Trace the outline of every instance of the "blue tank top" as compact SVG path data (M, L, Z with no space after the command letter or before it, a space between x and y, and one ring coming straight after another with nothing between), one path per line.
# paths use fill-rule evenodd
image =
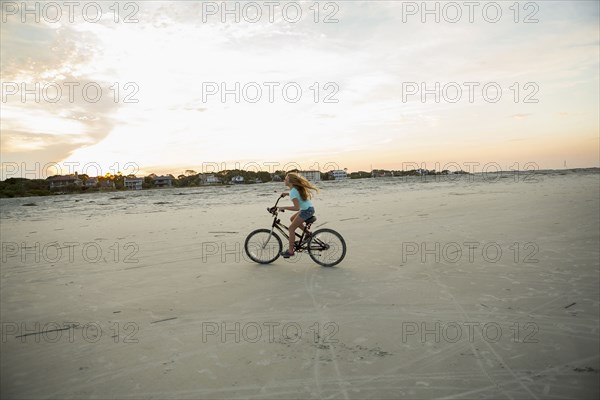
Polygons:
M303 200L298 190L294 187L290 190L290 198L293 199L295 198L298 199L300 210L305 210L313 206L312 202L308 199L307 200Z

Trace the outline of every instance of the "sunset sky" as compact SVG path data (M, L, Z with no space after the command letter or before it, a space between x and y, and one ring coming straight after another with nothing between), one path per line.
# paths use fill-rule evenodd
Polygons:
M229 8L239 7L240 21L222 11L222 2L102 2L101 20L94 22L96 11L84 1L73 10L73 23L63 2L55 2L63 9L60 21L54 22L57 10L39 1L40 21L32 14L23 15L21 2L2 2L1 43L1 154L4 179L8 168L15 174L54 162L100 165L102 174L114 171L116 163L122 172L182 174L187 168L201 172L204 164L232 169L253 162L271 169L293 161L302 169L331 169L332 164L353 171L374 168L402 169L404 163L424 163L432 169L435 163L497 163L506 169L530 162L545 168L599 167L599 6L597 1L572 1L502 2L479 2L469 22L469 8L456 1L461 10L444 2L429 2L431 9L438 5L441 19L436 24L434 15L422 15L421 2L380 1L296 2L284 10L285 1L274 8L272 23L266 3L227 2ZM405 90L423 85L434 90L436 82L447 86L437 104L432 93L422 101L420 94L410 95ZM220 94L208 95L205 89L217 87L223 82L229 90L240 82L240 103L230 94L222 101ZM97 103L83 97L81 87L91 83L103 89ZM35 84L49 85L37 103L33 93L23 97L22 84L35 92ZM494 104L495 89L489 89L487 101L482 95L482 86L501 86L502 96ZM287 84L289 97L295 97L295 86L303 90L296 103L285 99L281 88ZM476 82L472 102L465 82ZM262 89L262 99L252 103L257 87ZM272 103L265 82L274 82ZM462 98L454 103L456 87L462 88ZM72 103L68 95L70 83L75 85ZM496 23L489 22L495 18L498 4L502 13ZM55 88L62 87L62 97L57 98ZM297 5L301 5L302 15L296 18ZM337 103L324 102L328 94ZM317 86L321 97L314 99Z

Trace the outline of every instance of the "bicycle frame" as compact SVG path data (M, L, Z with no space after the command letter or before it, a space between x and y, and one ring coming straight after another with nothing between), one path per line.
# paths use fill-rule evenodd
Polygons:
M275 204L272 208L266 208L274 217L269 238L264 246L268 243L272 235L274 230L277 229L289 242L289 227L283 224L280 220L278 216L279 212L277 207L279 200L285 196L280 196ZM296 243L295 248L300 251L304 250L304 243L308 229L311 224L307 224L305 228L302 230L302 234L299 235L298 232L294 232L295 236L298 240Z

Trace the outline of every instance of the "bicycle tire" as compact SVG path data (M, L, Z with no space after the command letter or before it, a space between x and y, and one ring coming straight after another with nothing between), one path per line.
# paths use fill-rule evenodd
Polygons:
M325 267L331 267L340 263L344 258L346 254L346 244L344 238L335 230L327 228L323 228L313 232L308 244L308 252L312 260L318 264Z
M266 240L271 233L271 229L257 229L250 233L246 238L244 248L247 255L252 261L262 264L267 264L271 263L277 259L282 251L282 242L279 236L274 231L270 240L275 239L274 246L273 245L267 248L264 245L261 249L261 244L264 243L258 235L264 234ZM261 257L265 249L269 249L266 252L266 257Z

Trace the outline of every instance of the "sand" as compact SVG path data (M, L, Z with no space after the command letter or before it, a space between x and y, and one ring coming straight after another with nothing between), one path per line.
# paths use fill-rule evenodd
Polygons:
M266 209L285 188L280 183L208 191L175 189L122 193L2 200L1 324L1 398L138 398L320 398L349 399L421 398L596 399L599 395L599 309L600 175L596 173L543 174L535 181L508 178L495 181L427 182L385 179L320 185L325 188L315 201L319 226L337 229L345 238L349 249L345 261L333 268L318 267L306 254L264 266L252 263L243 256L243 240L251 230L271 225ZM21 206L34 201L38 207Z

